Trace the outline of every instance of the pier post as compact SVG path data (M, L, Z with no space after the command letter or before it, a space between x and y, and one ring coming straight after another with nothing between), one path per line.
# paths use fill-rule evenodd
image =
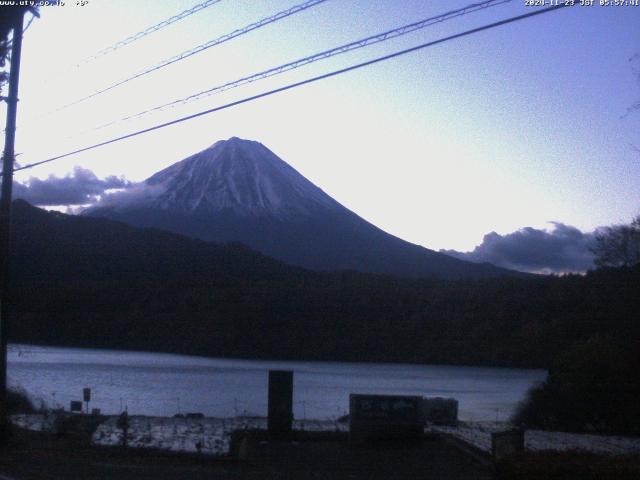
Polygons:
M271 437L277 438L285 437L291 433L292 427L293 413L292 409L293 405L293 371L286 371L270 370L269 375L268 398L268 431Z

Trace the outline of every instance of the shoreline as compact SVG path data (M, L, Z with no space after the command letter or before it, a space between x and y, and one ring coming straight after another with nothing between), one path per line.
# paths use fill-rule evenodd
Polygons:
M174 452L196 453L214 456L225 456L230 454L232 433L240 431L267 430L267 419L263 417L229 417L223 418L211 417L193 418L132 415L129 419L128 446L134 448L156 449ZM548 450L563 451L577 450L608 455L640 454L640 437L601 435L535 430L525 430L525 450L535 452ZM491 452L491 433L512 428L507 422L460 422L457 426L438 426L430 425L425 428L425 434L432 434L450 436L488 454ZM56 427L60 425L60 418L84 418L88 421L96 417L53 412L47 413L11 415L11 421L15 426L34 431L57 433ZM100 416L96 428L90 435L90 444L98 446L122 446L122 430L118 426L118 415ZM299 432L337 432L345 434L349 432L349 423L329 420L308 420L294 420L293 430Z

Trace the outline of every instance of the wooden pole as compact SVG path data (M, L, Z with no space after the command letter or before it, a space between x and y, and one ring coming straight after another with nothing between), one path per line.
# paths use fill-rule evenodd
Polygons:
M13 30L13 40L11 54L7 114L5 136L5 144L2 162L3 168L0 203L0 443L5 444L8 438L9 430L7 384L7 348L8 318L10 306L9 292L10 288L9 270L10 252L10 233L13 174L15 154L15 138L17 111L20 62L22 42L24 10L20 8L15 15Z

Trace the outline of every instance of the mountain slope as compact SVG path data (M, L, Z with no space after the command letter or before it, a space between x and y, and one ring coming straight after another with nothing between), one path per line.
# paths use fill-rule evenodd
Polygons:
M156 173L133 191L111 197L101 204L85 211L85 215L110 218L138 226L161 228L204 240L218 242L239 241L262 253L288 263L316 270L352 270L408 276L451 279L468 278L482 278L517 274L488 264L470 263L406 242L379 229L335 201L260 143L235 138L217 142L209 148Z

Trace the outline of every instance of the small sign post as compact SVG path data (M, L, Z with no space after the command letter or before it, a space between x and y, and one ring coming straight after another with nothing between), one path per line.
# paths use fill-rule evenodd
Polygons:
M87 387L83 388L83 399L85 403L85 413L89 414L89 403L91 399L91 389Z

